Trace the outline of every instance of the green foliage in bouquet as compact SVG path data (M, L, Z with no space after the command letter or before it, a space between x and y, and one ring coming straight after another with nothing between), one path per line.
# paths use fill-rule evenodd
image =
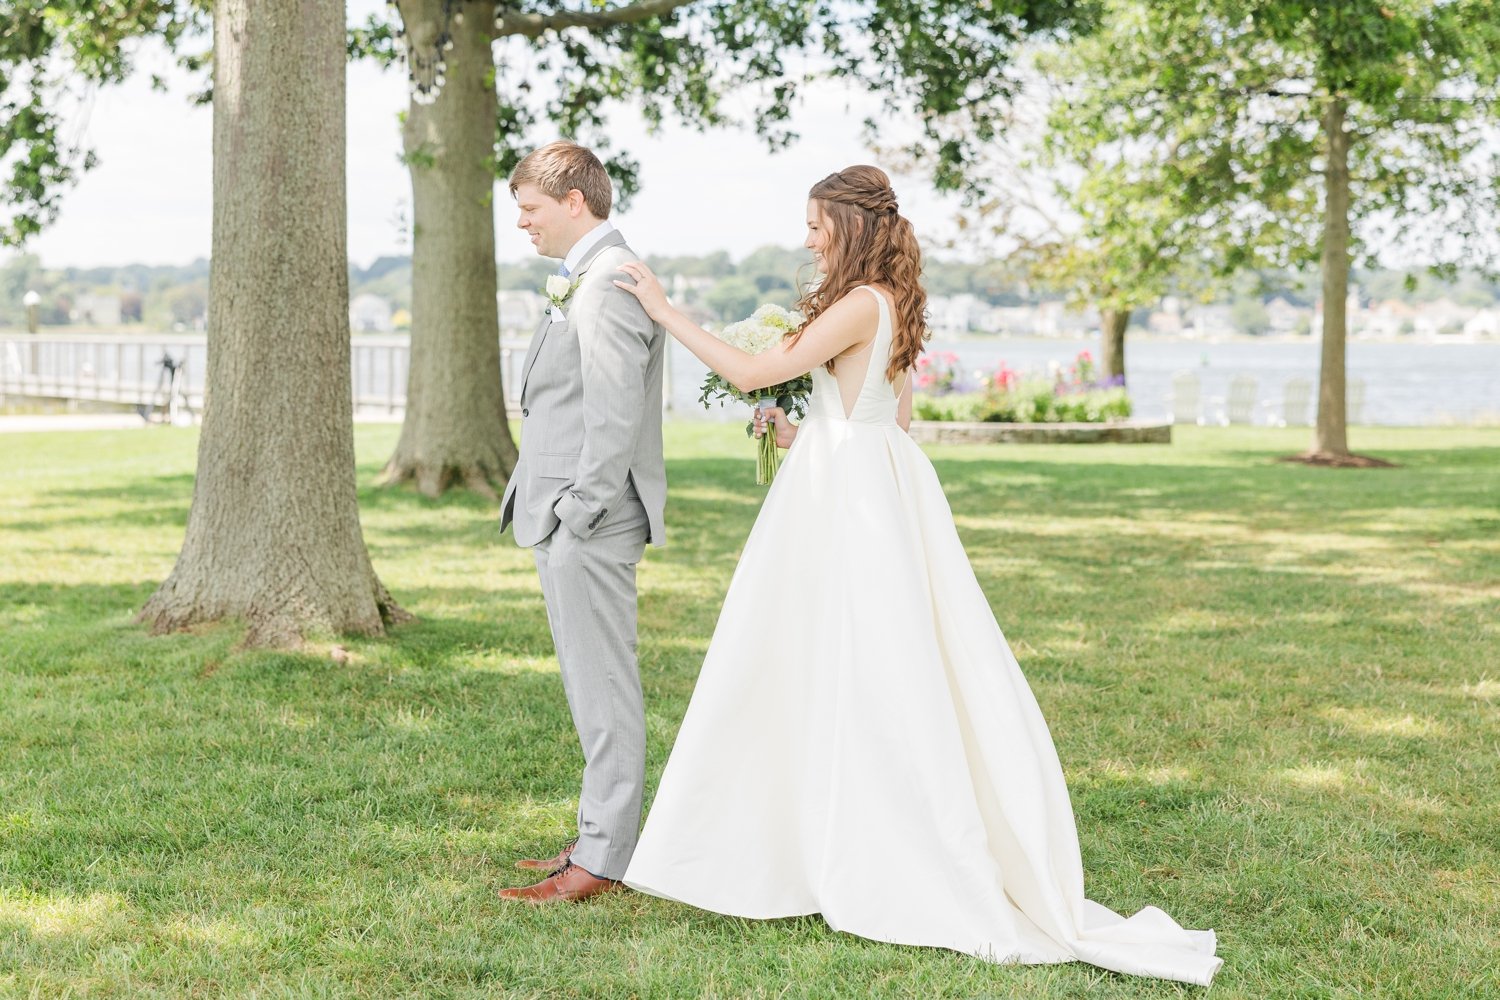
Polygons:
M717 372L710 371L701 386L700 404L707 408L715 401L722 405L727 398L753 405L762 400L775 399L778 406L800 418L805 416L807 399L812 389L811 374L806 373L782 383L744 393ZM777 345L801 324L801 315L776 305L768 304L760 307L747 319L727 325L718 335L719 339L752 355L757 355ZM753 429L747 426L747 433L753 433Z
M811 374L800 376L774 387L751 394L742 393L717 374L710 371L702 384L699 402L707 409L716 401L722 406L726 399L731 398L754 405L758 400L773 398L772 389L778 390L774 396L777 406L801 420L806 414L807 401L812 389ZM747 434L753 433L753 422L747 424Z
M805 373L781 383L744 393L718 373L710 371L701 387L700 404L707 408L715 401L722 405L727 398L753 405L773 404L799 419L805 416L807 400L812 390L811 373ZM719 339L752 355L757 355L781 344L786 335L797 329L801 322L801 315L774 304L760 306L750 318L726 326L718 335ZM756 484L768 486L780 464L773 433L768 430L758 445ZM746 423L746 435L753 437L754 420Z

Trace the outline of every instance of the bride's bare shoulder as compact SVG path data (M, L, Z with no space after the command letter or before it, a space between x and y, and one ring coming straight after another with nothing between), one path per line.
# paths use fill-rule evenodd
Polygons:
M837 310L850 318L859 318L875 314L878 308L875 296L871 294L872 291L890 301L889 294L879 285L864 285L852 288L839 298L828 311Z
M894 306L895 300L894 293L885 285L877 283L870 283L853 288L844 296L844 300L851 299L857 299L868 303L870 307L874 307L876 298L869 293L873 292L885 300L888 305Z

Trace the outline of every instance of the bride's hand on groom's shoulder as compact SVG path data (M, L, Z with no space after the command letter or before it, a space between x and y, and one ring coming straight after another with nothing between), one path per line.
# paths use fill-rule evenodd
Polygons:
M613 284L633 294L637 298L648 315L655 321L660 322L671 308L660 282L647 265L642 262L630 262L620 265L619 270L633 278L634 284L616 279Z

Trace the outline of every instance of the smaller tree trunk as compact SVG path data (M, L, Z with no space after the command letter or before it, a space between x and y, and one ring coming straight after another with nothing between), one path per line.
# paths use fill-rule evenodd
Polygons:
M1350 264L1349 253L1350 236L1349 135L1345 128L1346 100L1334 96L1329 101L1323 117L1323 128L1327 142L1324 237L1321 262L1323 306L1323 320L1318 405L1313 454L1336 458L1349 456L1346 425L1346 350L1347 328L1346 305Z
M413 295L406 410L400 439L381 477L384 484L414 482L421 492L432 497L458 485L492 497L513 469L518 453L507 422L500 367L493 197L495 188L494 143L498 110L491 45L492 18L475 9L464 22L451 28L453 48L446 53L446 79L432 105L410 103L402 138L413 188ZM442 0L402 0L400 10L414 47L427 50L436 45L444 7Z
M1101 332L1101 370L1106 378L1119 378L1123 383L1126 375L1125 358L1125 337L1132 311L1127 308L1114 309L1100 308Z
M1350 137L1345 127L1347 101L1337 96L1330 98L1321 122L1327 142L1327 163L1325 171L1325 221L1321 264L1323 309L1323 319L1318 402L1314 442L1311 450L1284 460L1308 464L1347 467L1391 467L1391 463L1379 459L1350 453L1347 442L1346 411L1346 351L1347 325L1346 306L1350 260L1350 182L1348 162Z

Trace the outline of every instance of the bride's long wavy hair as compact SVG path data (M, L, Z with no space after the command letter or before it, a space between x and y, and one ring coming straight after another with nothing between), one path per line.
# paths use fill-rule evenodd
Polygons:
M856 165L828 176L812 187L808 197L818 203L827 240L823 255L825 272L822 280L811 284L797 304L806 321L790 337L794 343L808 324L859 285L881 284L891 292L894 305L892 349L885 379L892 383L915 363L930 335L925 318L927 296L921 284L921 252L911 223L898 212L898 203L886 173L873 165ZM832 372L834 359L825 366Z

